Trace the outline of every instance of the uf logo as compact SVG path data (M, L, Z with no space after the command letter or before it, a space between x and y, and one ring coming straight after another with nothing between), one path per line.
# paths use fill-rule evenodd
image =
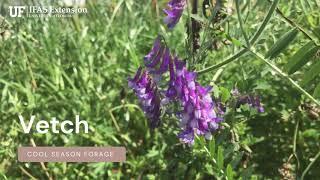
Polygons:
M11 17L21 17L21 15L25 9L25 6L9 6L9 13Z

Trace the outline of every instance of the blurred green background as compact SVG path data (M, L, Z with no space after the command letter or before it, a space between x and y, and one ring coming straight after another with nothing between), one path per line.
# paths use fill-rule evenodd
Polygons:
M0 179L27 179L31 178L44 179L50 177L57 179L215 179L212 172L213 164L197 145L193 148L181 144L176 136L179 131L176 119L168 116L163 117L161 128L151 131L132 91L127 88L127 77L132 76L143 61L144 55L149 51L156 36L162 34L173 51L188 60L188 53L185 47L186 31L185 26L186 20L185 16L173 31L168 31L162 21L164 15L161 10L166 7L166 0L116 0L100 1L87 1L88 14L68 18L10 18L7 11L8 1L1 2L1 17L0 65ZM254 179L281 179L279 171L291 155L293 138L296 122L300 121L297 143L297 152L299 156L299 167L292 163L293 173L301 173L319 150L320 144L319 118L312 120L300 106L307 100L288 83L279 78L272 70L255 57L247 55L224 68L213 83L212 78L217 75L215 71L200 76L200 83L213 85L220 90L229 91L237 84L242 92L255 92L261 95L266 112L261 114L253 113L249 110L243 110L235 115L240 147L244 154L234 168L237 177L244 173L251 174L243 177ZM123 163L43 163L21 163L17 161L17 146L32 146L32 140L38 146L125 146L127 150L127 161ZM28 119L32 114L38 119L48 120L52 117L62 120L68 119L73 120L76 114L90 123L90 134L40 134L34 133L24 134L18 120L19 113ZM300 1L281 1L279 7L285 14L310 31L318 31L320 1ZM241 47L236 43L242 41L236 14L234 12L222 26L233 41L230 45L223 45L220 49L208 52L203 61L195 66L198 70L214 64L231 55ZM263 19L270 5L268 1L251 1L246 8L247 1L241 1L246 17L245 25L249 35L255 31ZM282 35L290 29L290 25L286 24L280 17L275 15L255 48L263 53ZM300 32L293 43L273 62L281 67L307 40ZM311 179L317 179L320 175L320 163L316 162L307 175ZM219 41L226 39L225 35L217 34L213 37ZM317 83L309 85L307 90L312 91ZM303 71L293 77L299 80Z

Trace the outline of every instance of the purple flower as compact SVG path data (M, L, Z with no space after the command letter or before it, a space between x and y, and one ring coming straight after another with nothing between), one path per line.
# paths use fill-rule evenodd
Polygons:
M144 57L144 62L147 68L148 67L154 67L159 63L163 53L164 48L163 48L160 37L157 37L150 52Z
M162 74L166 73L168 70L170 60L171 62L171 57L169 48L166 48L162 43L160 37L158 37L155 41L151 50L144 58L144 62L148 72L152 75L155 82L158 83L161 79Z
M164 20L164 23L168 25L166 26L170 29L175 28L173 27L177 24L181 17L184 9L186 5L186 0L172 0L168 2L168 7L170 8L162 10L168 15L166 16Z
M171 61L169 65L170 77L169 86L166 92L166 98L171 101L178 101L182 107L181 111L178 113L178 117L182 131L178 136L181 140L183 142L191 144L194 142L194 134L205 136L207 138L211 138L211 132L219 128L218 123L223 119L219 117L220 113L217 109L216 102L214 102L210 94L213 88L209 87L204 87L199 84L196 80L196 72L190 72L187 70L184 62L175 57L173 61Z
M190 129L187 129L178 134L178 136L181 140L183 142L189 144L193 144L194 142L194 132L192 128L188 128Z
M238 89L233 89L231 92L232 95L236 97L237 101L236 103L236 107L238 108L242 105L247 104L251 107L256 108L258 112L262 113L263 111L264 113L264 109L260 101L260 97L259 96L247 95L240 95Z
M133 89L138 98L139 98L140 104L145 114L149 121L150 127L153 128L159 126L160 120L161 111L160 104L160 99L157 86L156 85L151 76L146 71L142 71L142 70L141 66L134 77L135 78L129 78L128 81L128 86Z

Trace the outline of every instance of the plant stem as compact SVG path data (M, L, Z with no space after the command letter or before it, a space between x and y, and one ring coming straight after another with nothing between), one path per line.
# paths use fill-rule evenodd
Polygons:
M243 49L239 51L232 56L221 62L215 65L209 67L202 70L196 72L200 75L201 74L203 74L219 68L233 61L241 56L247 52L247 50L245 49Z
M21 166L19 166L19 167L23 173L27 175L30 179L35 180L37 180L37 178L36 178L32 175L26 170Z
M300 166L300 162L298 156L296 152L296 145L298 133L299 128L300 118L297 118L297 122L296 123L294 135L293 140L293 155L295 158L297 162L297 170L299 170Z
M191 31L192 45L193 54L197 53L196 52L200 47L199 40L200 42L200 34L199 36L200 28L200 24L195 18L191 18ZM198 12L198 0L193 0L192 3L192 11L191 13L196 15Z
M118 109L125 108L125 107L129 108L132 107L130 108L135 108L142 112L143 114L143 112L140 107L134 104L124 104L122 105L121 105L114 107L108 111L115 126L118 132L121 132L120 128L113 114L113 110L114 111Z
M208 149L205 145L206 144L200 144L204 147L203 148L208 155L210 157L214 164L217 164L217 161L212 155ZM195 136L198 141L201 141L199 137L200 136L195 135L197 136Z
M251 48L249 47L251 46L247 35L245 31L244 32L243 21L241 17L240 7L239 0L235 0L237 12L238 19L240 26L241 31L243 36L244 36L247 46L247 47Z
M266 16L263 21L263 22L259 28L253 36L250 41L250 45L251 43L252 47L259 38L263 32L270 20L278 4L279 0L274 0ZM241 50L237 52L237 53L223 61L222 62L204 69L197 72L198 74L202 74L216 69L221 67L231 62L232 62L247 52L247 49L245 48Z
M204 52L206 50L202 50L204 47L203 46L205 42L205 40L206 40L209 33L208 32L210 28L211 23L213 26L214 24L214 19L215 19L218 12L218 8L214 8L214 11L213 9L212 13L208 19L208 23L206 23L203 29L204 31L202 40L200 48L200 51L198 52L198 56L201 56ZM220 26L221 25L220 23L216 26Z
M296 151L296 141L299 127L299 123L300 119L297 119L295 130L294 134L293 143L293 152L295 155Z
M320 156L320 150L317 154L309 164L305 170L303 172L301 178L301 180L304 180L304 178L306 174L310 169L314 163Z
M258 53L253 51L254 50L250 50L251 53L259 58L263 61L279 74L281 77L289 81L294 87L311 100L317 105L320 106L320 102L319 102L311 95L306 91L297 83L286 74L280 69L276 66L263 57L262 55Z
M190 39L191 35L190 37L190 31L192 28L191 14L190 9L190 4L189 0L186 0L187 8L186 6L187 11L187 15L188 15L186 26L187 26L187 32L186 32L188 36L187 45L188 48L187 53L188 51L188 56L192 58L191 61L192 66L194 65L195 61L195 59L192 46L192 40ZM192 7L191 10L192 12Z

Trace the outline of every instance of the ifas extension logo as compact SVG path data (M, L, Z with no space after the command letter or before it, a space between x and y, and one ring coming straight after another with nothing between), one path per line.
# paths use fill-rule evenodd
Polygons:
M45 6L9 6L9 13L10 17L24 17L22 16L31 17L71 17L76 14L86 14L87 12L87 8L83 7L65 7Z

